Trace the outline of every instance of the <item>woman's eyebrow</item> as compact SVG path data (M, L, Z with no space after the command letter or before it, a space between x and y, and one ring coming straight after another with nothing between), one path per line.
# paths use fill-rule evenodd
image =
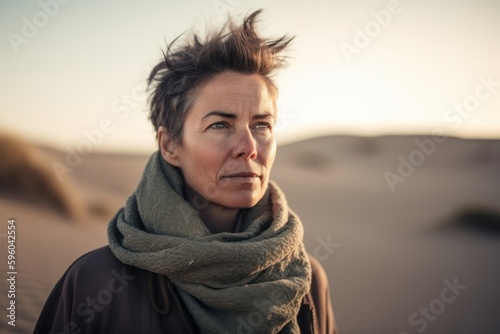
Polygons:
M225 118L234 119L238 117L234 114L220 111L212 111L202 117L202 121L203 120L210 117L217 116Z
M274 115L270 113L264 113L262 114L258 114L253 116L252 118L255 119L259 119L274 118Z
M219 111L213 111L208 113L202 117L202 120L207 119L207 118L216 116L231 119L236 119L237 115L231 113ZM261 114L257 114L252 117L254 119L259 119L274 118L274 115L270 113L265 113Z

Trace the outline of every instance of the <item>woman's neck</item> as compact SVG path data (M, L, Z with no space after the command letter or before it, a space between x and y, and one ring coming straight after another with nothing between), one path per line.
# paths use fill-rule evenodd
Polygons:
M213 234L224 232L234 232L238 217L239 209L226 208L216 205L210 202L205 209L200 210L200 216L202 220L208 228Z
M186 186L185 193L185 197L194 208L197 209L203 222L213 234L224 232L234 232L237 222L240 209L224 207L210 202L203 198L188 186Z

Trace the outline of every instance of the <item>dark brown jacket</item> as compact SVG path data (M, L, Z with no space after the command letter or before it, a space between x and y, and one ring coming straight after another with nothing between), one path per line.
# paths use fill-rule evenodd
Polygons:
M73 263L56 285L47 300L34 330L35 334L42 334L112 333L122 334L133 333L198 333L203 331L196 328L195 324L174 287L164 276L157 275L145 270L123 264L114 256L107 246L85 254ZM311 288L302 303L298 316L298 320L302 333L336 333L336 326L330 299L327 278L323 268L314 258L310 257L313 276ZM260 333L255 318L249 317L249 319L242 319L235 333Z

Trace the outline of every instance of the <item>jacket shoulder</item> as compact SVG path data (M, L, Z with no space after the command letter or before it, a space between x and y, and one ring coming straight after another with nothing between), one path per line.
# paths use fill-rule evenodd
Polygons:
M113 267L122 263L114 256L109 247L110 246L103 246L103 247L93 250L81 256L72 263L69 267L66 274L69 274L74 272L78 273L83 271L106 267Z
M322 290L320 289L328 288L329 283L328 282L328 278L325 270L321 264L316 258L309 254L308 255L311 266L312 276L312 284L316 288Z
M311 255L308 254L312 272L312 279L310 291L305 298L305 303L309 304L314 310L313 322L314 321L315 333L326 333L330 334L334 333L338 334L338 332L334 315L331 301L328 277L323 267L319 261Z
M64 332L74 333L79 332L108 332L119 322L116 318L116 308L129 303L129 298L138 301L143 293L138 287L142 286L137 278L142 277L140 270L122 263L114 256L109 247L106 246L84 254L72 263L55 286L45 303L33 333ZM127 314L127 310L120 309L119 315ZM128 315L131 320L135 315ZM126 289L128 293L120 293Z

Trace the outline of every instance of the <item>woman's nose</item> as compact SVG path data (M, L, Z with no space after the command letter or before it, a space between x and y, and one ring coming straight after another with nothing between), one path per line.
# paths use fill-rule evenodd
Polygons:
M257 156L257 144L255 139L250 129L246 128L248 129L243 129L237 133L237 136L234 148L233 149L233 155L236 159L241 157L247 160L255 159Z

